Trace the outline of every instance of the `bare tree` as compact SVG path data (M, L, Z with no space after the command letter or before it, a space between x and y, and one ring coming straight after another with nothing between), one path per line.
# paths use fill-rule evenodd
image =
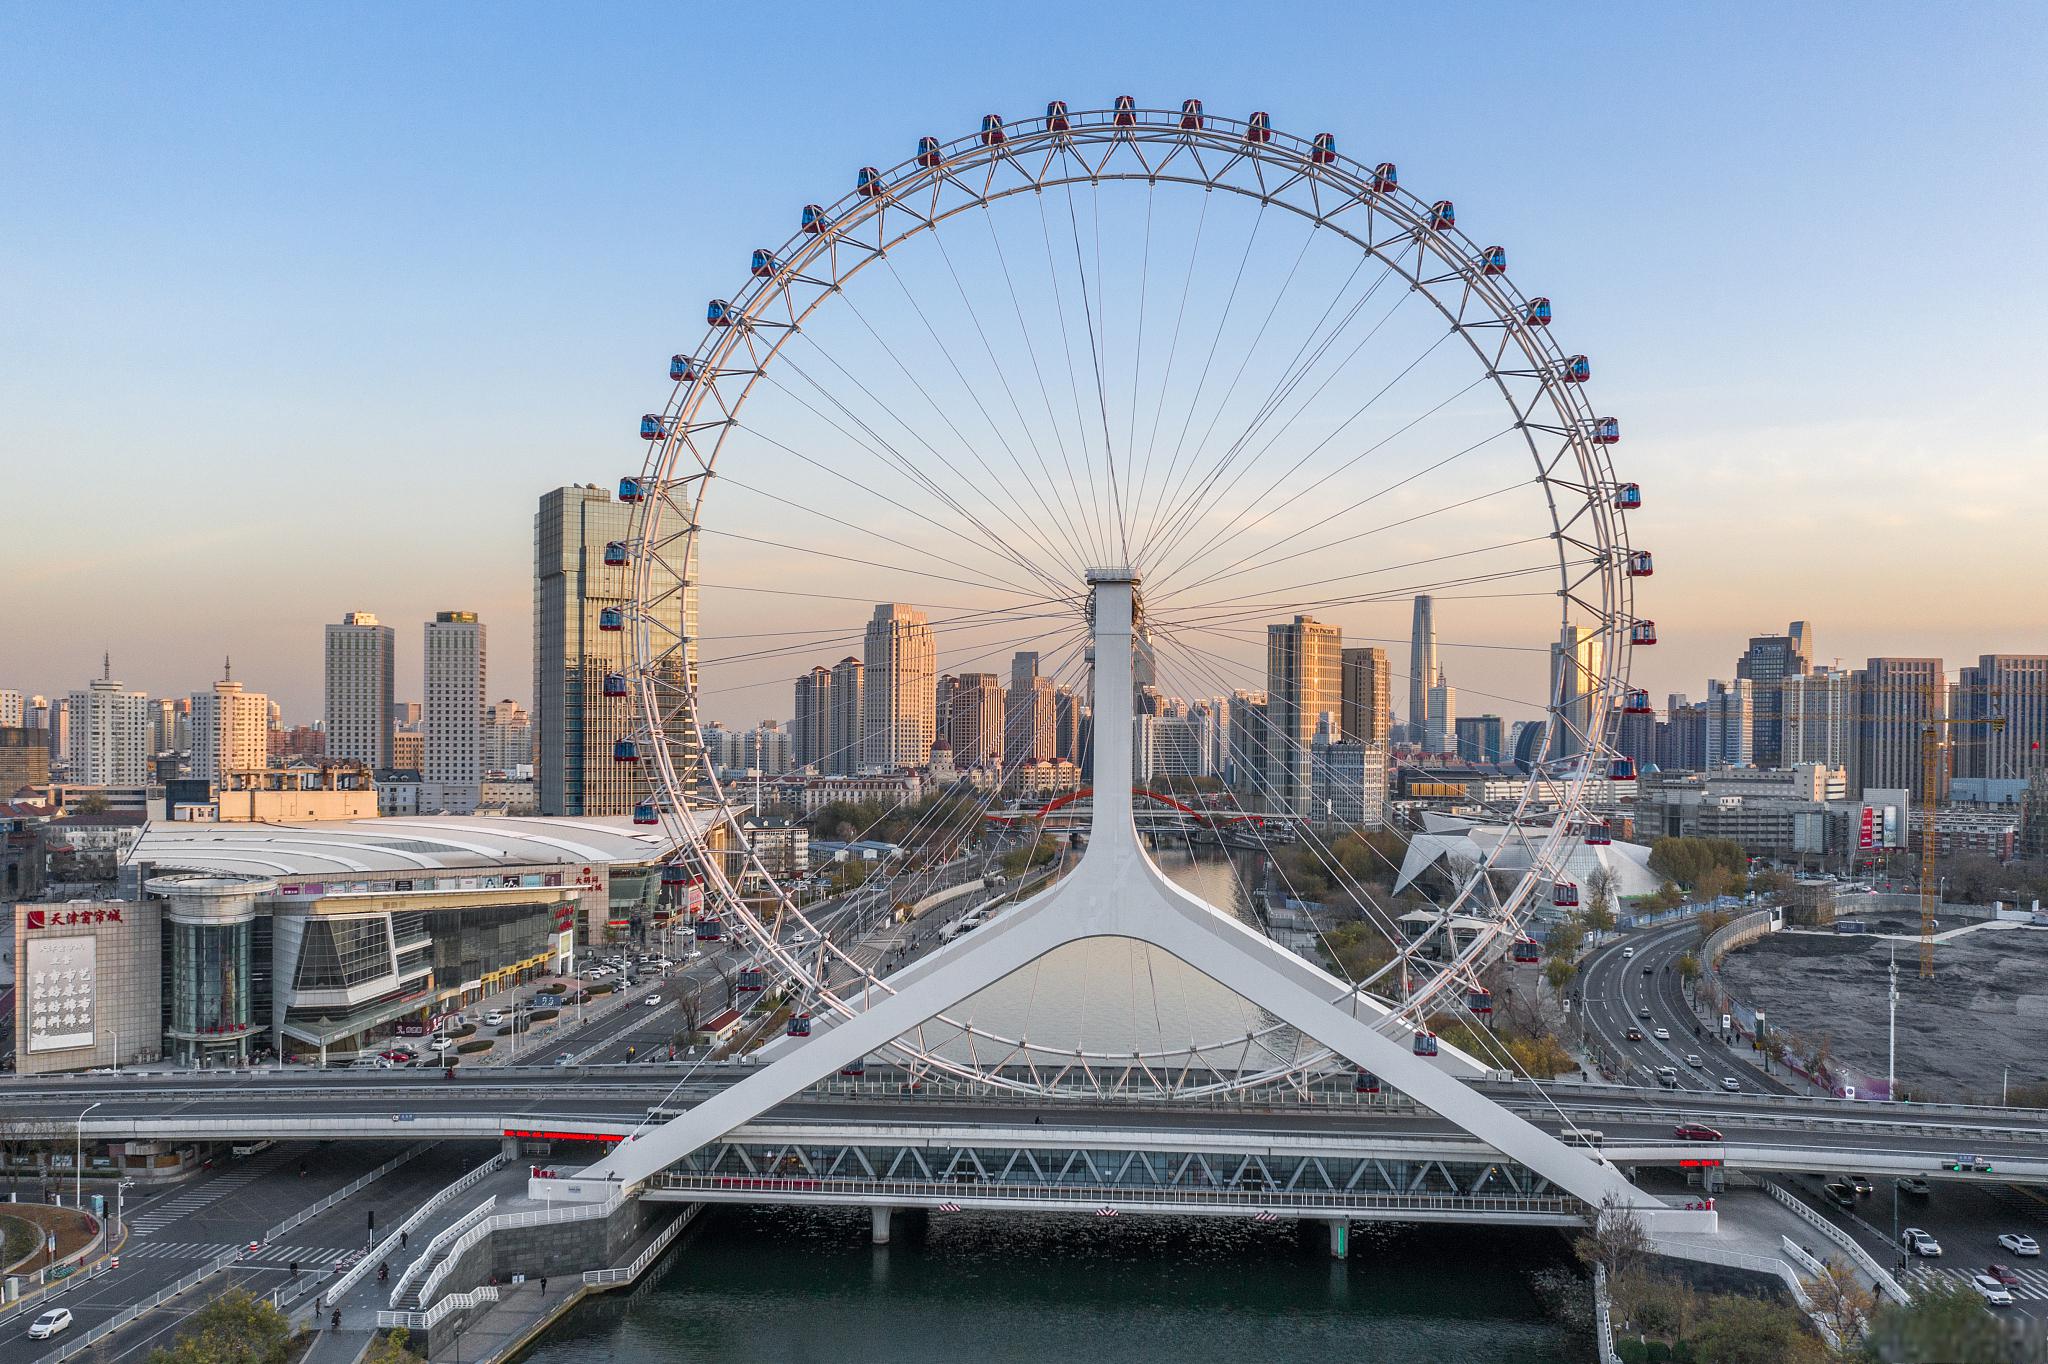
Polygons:
M1603 1198L1599 1211L1574 1243L1574 1252L1583 1264L1602 1266L1612 1280L1633 1273L1649 1256L1649 1240L1640 1218L1613 1193Z
M1874 1316L1877 1304L1873 1293L1862 1284L1848 1265L1836 1260L1825 1261L1822 1273L1804 1281L1805 1288L1817 1313L1827 1318L1835 1331L1843 1357L1853 1357Z

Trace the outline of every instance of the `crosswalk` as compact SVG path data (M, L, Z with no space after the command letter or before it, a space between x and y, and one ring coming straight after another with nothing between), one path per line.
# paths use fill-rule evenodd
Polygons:
M2023 1259L2007 1256L1996 1261L2011 1268L2020 1283L2007 1285L2017 1301L2048 1301L2048 1268L2037 1259ZM1974 1275L1984 1272L1984 1264L1931 1265L1922 1263L1908 1268L1905 1277L1909 1290L1916 1291L1921 1286L1947 1279L1968 1285Z
M365 1252L359 1248L345 1248L283 1245L261 1245L254 1251L249 1251L246 1244L143 1240L130 1242L122 1253L140 1258L204 1261L235 1251L239 1262L287 1265L296 1262L304 1268L342 1267L354 1264Z
M286 1151L275 1149L201 1183L126 1219L132 1234L137 1237L147 1237L181 1221L269 1174L288 1157Z

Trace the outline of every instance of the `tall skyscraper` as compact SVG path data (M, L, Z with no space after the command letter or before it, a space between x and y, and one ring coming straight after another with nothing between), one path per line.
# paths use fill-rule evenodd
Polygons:
M442 611L424 625L424 677L422 777L421 812L473 814L481 801L485 713L487 708L487 630L474 612Z
M1750 637L1746 651L1737 662L1737 678L1750 681L1754 714L1753 745L1755 766L1767 768L1785 765L1783 754L1783 694L1781 683L1788 678L1811 672L1811 637L1807 623L1794 621L1786 634Z
M864 720L865 766L878 768L921 767L927 763L935 735L936 647L933 632L924 613L902 603L878 603L864 633Z
M935 691L935 742L944 741L950 745L951 737L949 729L953 698L957 690L959 680L952 674L942 674L937 681Z
M849 655L833 667L831 675L831 709L829 750L825 770L829 775L854 775L862 768L865 752L865 720L863 664L860 659Z
M658 681L666 709L663 718L676 771L693 779L700 769L702 747L683 698L695 682L696 588L693 539L680 583L672 572L653 571L651 618L609 631L602 629L604 611L630 613L633 568L604 563L607 543L629 544L633 534L633 510L593 484L558 488L543 495L535 521L535 706L538 810L544 815L614 815L628 813L649 791L644 765L615 763L614 743L634 735L639 719L634 699L604 695L605 675L631 672L633 628L643 628L670 660Z
M1856 712L1853 723L1855 737L1848 783L1851 799L1873 789L1906 789L1917 802L1924 790L1921 743L1928 719L1946 717L1947 686L1941 658L1873 657L1855 674ZM1936 800L1945 796L1948 776L1946 739L1937 729Z
M1808 764L1847 769L1852 763L1855 710L1859 703L1853 684L1853 674L1846 670L1822 667L1807 673L1788 676L1780 684L1780 764L1787 767Z
M1430 718L1428 690L1438 682L1437 642L1433 618L1433 598L1427 594L1414 597L1412 618L1407 737L1412 742L1421 742L1426 736Z
M66 699L68 779L73 783L121 787L146 786L149 780L148 753L149 723L147 694L124 691L122 682L110 678L110 665L104 665L102 678L93 680L82 690L73 690Z
M339 624L325 626L325 697L324 722L329 759L358 762L375 770L392 766L394 653L394 629L380 624L373 613L349 612Z
M1598 731L1608 718L1604 712L1595 712L1603 658L1599 635L1589 628L1567 624L1551 650L1550 687L1554 718L1546 759L1553 762L1578 756L1587 750L1589 739L1597 743L1602 736Z
M1708 765L1708 741L1707 708L1704 702L1688 704L1683 695L1673 695L1666 722L1659 726L1658 743L1658 765L1667 770L1704 771Z
M1430 716L1423 742L1426 751L1435 754L1452 752L1456 741L1456 690L1442 678L1440 669L1438 682L1429 691Z
M268 765L268 696L244 691L242 684L229 677L215 683L209 692L195 693L190 699L190 746L189 777L211 783L217 789L225 786L229 773L262 770ZM152 738L162 729L163 706L153 702L148 711Z
M952 699L948 726L956 765L963 770L980 766L995 767L1002 765L1004 755L1005 693L998 676L992 673L964 673L959 675Z
M9 690L0 690L0 728L22 728L24 724L24 697L22 692Z
M1749 678L1737 678L1731 681L1709 680L1706 704L1706 756L1709 767L1748 767L1754 765L1754 691Z
M792 742L793 760L798 767L814 767L821 772L828 770L831 746L832 690L832 670L822 665L816 665L796 680Z
M1502 762L1504 752L1504 733L1502 716L1486 715L1455 718L1455 730L1457 757L1462 761L1489 764Z
M1055 685L1055 759L1079 764L1079 743L1082 718L1087 708L1073 689L1063 685Z
M1954 705L1958 717L1977 720L2002 719L2002 727L1980 724L1966 725L1952 732L1957 776L2024 781L2048 765L2048 655L1984 654L1975 666L1962 668Z
M1264 737L1270 747L1265 764L1265 794L1271 809L1307 815L1313 796L1313 744L1319 719L1326 713L1342 714L1342 649L1340 628L1298 614L1291 623L1267 626L1267 718Z
M1391 707L1392 685L1391 663L1385 650L1379 647L1361 646L1342 649L1341 728L1343 741L1386 746L1392 739Z
M1056 750L1057 704L1051 679L1039 675L1039 653L1025 650L1014 655L1010 688L1005 699L1003 756L1006 767L1014 768L1026 762L1051 760Z
M484 720L483 763L486 772L497 771L510 772L517 768L531 766L534 760L533 729L530 714L509 697L495 702L488 708Z

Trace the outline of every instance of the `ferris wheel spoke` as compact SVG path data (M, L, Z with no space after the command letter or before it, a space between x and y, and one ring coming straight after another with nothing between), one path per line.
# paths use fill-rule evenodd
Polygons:
M1175 460L1178 473L1169 491L1163 489L1147 533L1147 541L1177 529L1183 517L1247 449L1261 427L1273 417L1327 355L1381 289L1397 273L1384 267L1328 334L1317 337L1342 294L1334 295L1315 327L1311 328L1281 371L1271 390L1239 431L1198 478L1194 472L1201 467L1200 454L1223 411L1219 405L1200 444L1183 467ZM1293 416L1266 442L1266 449L1297 422L1321 394L1399 312L1408 295L1402 293L1297 407ZM1367 261L1360 260L1343 288L1348 289Z
M1066 185L1066 201L1076 269L1078 276L1098 413L1118 549L1123 562L1130 562L1129 528L1110 427L1109 406L1103 371L1102 346L1097 333L1097 309L1092 301L1074 202L1073 184Z
M1393 440L1420 426L1483 382L1483 375L1327 472L1295 496L1270 509L1259 511L1257 506L1394 389L1455 333L1445 331L1324 437L1305 452L1264 491L1242 503L1239 511L1228 521L1220 536L1205 537L1193 555L1182 558L1162 575L1167 581L1237 534L1251 516L1276 514L1336 474L1346 471ZM1257 463L1256 459L1243 462L1227 483L1212 494L1219 501L1231 498L1245 475ZM1198 521L1184 516L1171 541L1161 551L1162 557L1173 552L1190 534ZM1269 450L1284 429L1266 443Z
M1050 221L1042 194L1036 200L1048 277L1052 287L1058 331L1067 374L1081 461L1088 476L1092 514L1096 517L1099 539L1106 560L1114 557L1116 540L1113 531L1112 505L1105 491L1106 479L1098 479L1093 451L1093 443L1088 434L1090 424L1084 414L1080 379L1076 372L1071 325L1068 320L1063 277L1053 246Z

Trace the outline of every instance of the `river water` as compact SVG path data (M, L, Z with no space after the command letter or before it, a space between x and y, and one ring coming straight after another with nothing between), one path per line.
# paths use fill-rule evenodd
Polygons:
M898 1215L892 1245L872 1247L866 1211L726 1208L708 1213L637 1291L592 1299L548 1333L526 1356L528 1364L764 1364L813 1360L844 1364L1036 1364L1041 1361L1135 1364L1236 1364L1240 1361L1357 1361L1361 1364L1562 1364L1588 1355L1543 1317L1528 1283L1528 1272L1567 1257L1554 1231L1356 1225L1348 1261L1331 1260L1323 1228L1219 1219L968 1214Z

